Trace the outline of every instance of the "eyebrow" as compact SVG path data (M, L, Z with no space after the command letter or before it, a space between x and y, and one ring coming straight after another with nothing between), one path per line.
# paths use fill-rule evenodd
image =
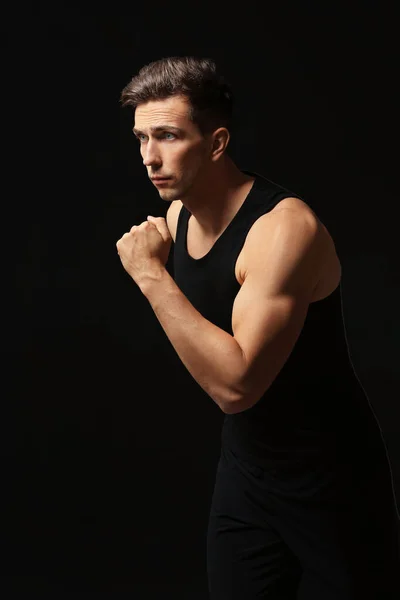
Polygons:
M183 133L183 130L179 128L167 125L160 125L158 126L154 126L149 128L152 133L156 133L162 131L168 131L176 133ZM144 132L136 128L133 128L133 133L137 135L140 134L144 134Z

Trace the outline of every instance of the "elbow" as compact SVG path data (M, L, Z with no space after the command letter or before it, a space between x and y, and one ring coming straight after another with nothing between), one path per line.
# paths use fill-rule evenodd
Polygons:
M224 402L220 406L224 414L231 415L239 413L249 409L257 402L248 396L235 396Z
M232 399L228 399L224 398L219 400L218 405L223 413L226 414L234 414L231 412L233 408L233 403Z
M238 396L231 394L225 394L223 398L218 402L219 406L224 414L234 414L238 412L239 400Z
M226 403L221 406L222 412L227 415L232 415L242 411L240 409L239 411L238 403L228 402L230 403Z
M270 386L266 387L264 386L261 388L253 389L231 397L221 405L220 404L221 408L225 414L236 414L248 410L254 406L260 399L264 397Z
M266 380L265 373L263 373L263 379L252 376L247 377L246 383L243 382L240 388L240 392L238 385L236 388L235 394L232 393L228 401L225 402L223 406L223 412L226 414L236 414L250 409L254 406L266 395L274 380L271 376Z

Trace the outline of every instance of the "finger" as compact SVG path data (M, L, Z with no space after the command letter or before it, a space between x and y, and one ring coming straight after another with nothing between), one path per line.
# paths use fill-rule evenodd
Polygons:
M154 217L150 215L146 217L150 222L156 226L158 230L164 241L168 241L171 237L168 226L167 227L166 221L164 217Z

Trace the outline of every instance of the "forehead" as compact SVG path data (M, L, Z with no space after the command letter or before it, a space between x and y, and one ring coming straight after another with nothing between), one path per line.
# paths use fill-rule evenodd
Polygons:
M135 127L141 129L150 126L154 126L157 122L161 122L167 124L179 126L188 126L191 122L189 118L189 105L185 98L181 96L174 96L165 99L150 101L144 104L139 104L135 110Z

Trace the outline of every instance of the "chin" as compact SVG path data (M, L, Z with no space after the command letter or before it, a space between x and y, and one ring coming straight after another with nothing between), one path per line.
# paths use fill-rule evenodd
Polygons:
M175 190L159 190L159 195L163 200L170 201L174 201L180 199L181 195Z

